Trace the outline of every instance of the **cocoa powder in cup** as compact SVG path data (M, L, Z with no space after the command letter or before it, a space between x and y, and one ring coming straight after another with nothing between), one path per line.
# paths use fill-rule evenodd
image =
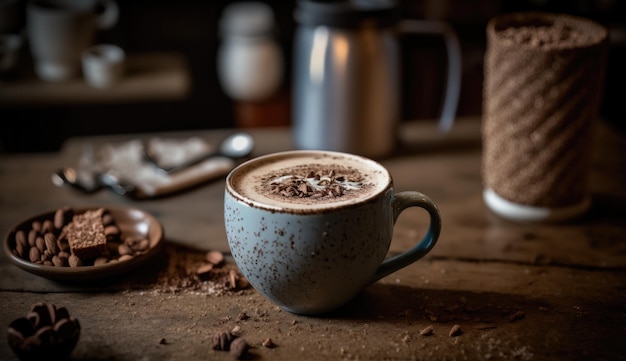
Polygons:
M351 203L357 203L372 196L386 187L389 183L389 176L386 170L367 166L368 161L364 158L343 157L335 155L317 155L313 157L302 153L302 156L293 156L272 158L271 162L261 163L245 172L235 173L232 179L232 185L237 192L252 200L261 202L274 207L285 207L295 209L316 209Z

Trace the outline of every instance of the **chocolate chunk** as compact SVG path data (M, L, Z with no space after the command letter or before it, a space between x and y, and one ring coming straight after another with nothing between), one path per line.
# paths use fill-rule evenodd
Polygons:
M87 211L82 214L75 215L71 223L67 225L64 229L72 254L76 255L79 259L88 259L96 257L102 254L106 249L106 238L102 221L102 215L105 209L101 208L93 211Z

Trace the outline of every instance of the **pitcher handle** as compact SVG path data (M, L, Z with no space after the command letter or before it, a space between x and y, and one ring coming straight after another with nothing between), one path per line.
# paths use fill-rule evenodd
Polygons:
M405 191L395 194L392 204L393 220L394 224L402 211L410 207L419 207L425 209L428 213L430 217L430 223L426 235L414 246L408 250L384 261L379 267L373 277L372 283L390 274L415 262L429 253L436 243L439 237L441 230L441 217L437 206L429 197L419 192L413 191Z
M447 53L447 78L445 95L443 107L439 124L439 129L444 132L448 132L453 127L457 109L461 87L461 78L462 74L461 63L461 51L458 38L454 30L446 23L437 21L415 20L402 20L399 24L399 31L405 33L428 34L438 34L443 36L445 42Z
M98 5L103 9L99 13L97 19L98 28L104 30L112 28L117 22L119 17L119 8L117 3L113 0L99 0Z

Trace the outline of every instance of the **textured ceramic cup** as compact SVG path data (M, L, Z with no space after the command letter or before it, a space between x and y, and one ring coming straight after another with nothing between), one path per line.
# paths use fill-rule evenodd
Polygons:
M349 301L368 285L420 259L432 249L440 235L441 221L437 206L425 195L414 191L395 193L391 175L382 165L372 160L351 154L326 151L290 151L266 155L247 161L231 171L226 180L224 212L226 232L232 255L243 274L255 289L285 310L298 314L320 314L336 309ZM408 207L422 207L430 216L430 224L425 236L412 248L396 256L386 259L392 238L394 224L400 213ZM319 196L320 192L331 192L335 195Z
M538 12L504 13L490 20L487 27L487 50L485 54L484 100L482 125L483 153L482 171L485 188L483 195L486 204L494 213L511 220L525 222L553 222L568 221L584 215L591 206L591 192L590 181L594 124L597 120L601 104L609 42L607 27L588 19L569 15Z

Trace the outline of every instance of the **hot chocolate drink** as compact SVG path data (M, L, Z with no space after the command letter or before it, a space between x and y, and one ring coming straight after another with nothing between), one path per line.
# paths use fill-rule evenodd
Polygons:
M227 177L224 198L224 219L227 238L232 256L242 273L254 288L281 307L291 312L303 314L317 314L330 311L346 303L368 285L418 260L431 250L440 234L441 220L437 206L425 195L416 191L394 192L390 173L380 163L355 155L337 152L312 150L275 153L251 159L231 171ZM392 239L395 220L407 207L420 207L429 213L430 223L424 237L410 249L386 259Z
M253 164L242 166L228 178L232 188L241 195L253 201L272 207L286 208L313 209L325 208L331 205L349 204L362 201L386 189L390 182L390 177L387 171L375 162L356 156L349 157L330 153L292 152L283 156L269 158L265 161L258 161Z

